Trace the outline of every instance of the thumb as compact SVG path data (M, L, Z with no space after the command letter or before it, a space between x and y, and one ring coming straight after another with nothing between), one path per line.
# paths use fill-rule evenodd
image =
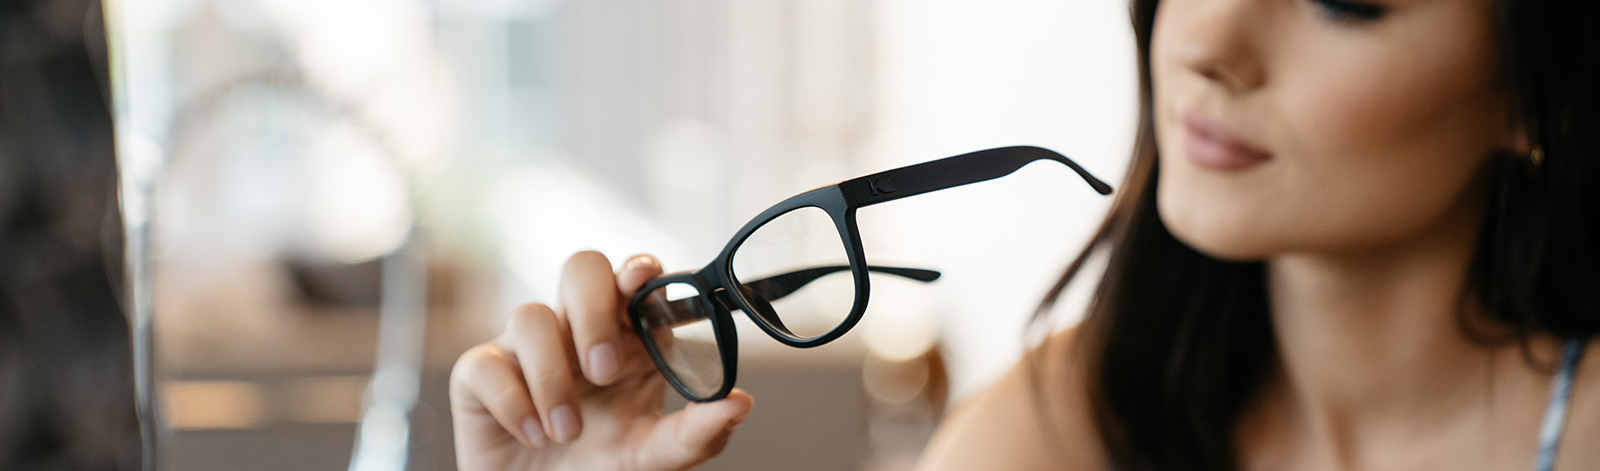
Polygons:
M648 441L640 456L638 469L665 470L687 469L709 459L722 451L735 427L747 417L753 406L753 397L741 390L735 389L724 399L707 403L691 403L682 410L664 417L653 426Z

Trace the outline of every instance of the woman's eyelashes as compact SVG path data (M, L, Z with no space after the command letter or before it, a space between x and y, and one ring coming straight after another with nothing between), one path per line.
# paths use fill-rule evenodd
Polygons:
M1310 0L1318 7L1326 18L1341 23L1365 23L1374 21L1382 17L1387 10L1385 6L1371 3L1346 0Z

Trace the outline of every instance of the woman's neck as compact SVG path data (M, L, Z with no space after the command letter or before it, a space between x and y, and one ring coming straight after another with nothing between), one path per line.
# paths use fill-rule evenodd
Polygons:
M1463 208L1418 237L1379 248L1341 253L1285 254L1268 262L1270 307L1281 363L1278 397L1309 440L1332 447L1324 450L1354 460L1376 440L1394 440L1451 427L1467 416L1489 398L1491 370L1506 354L1506 348L1488 348L1469 339L1461 330L1462 315L1477 316L1476 306L1467 295L1468 272L1475 249L1480 218L1469 208Z
M1486 350L1465 337L1459 328L1462 310L1473 308L1462 296L1472 249L1470 239L1427 244L1384 252L1339 257L1290 255L1273 260L1269 265L1270 294L1274 328L1286 380L1303 404L1349 420L1360 420L1359 413L1385 417L1423 413L1432 408L1447 407L1451 392L1481 388Z

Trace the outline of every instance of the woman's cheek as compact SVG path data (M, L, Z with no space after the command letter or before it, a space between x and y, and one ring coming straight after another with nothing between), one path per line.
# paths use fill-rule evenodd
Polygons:
M1318 80L1302 82L1307 88L1293 100L1286 100L1285 122L1294 128L1298 151L1292 165L1300 166L1303 189L1319 189L1322 197L1304 201L1300 210L1321 215L1307 222L1307 249L1379 245L1405 238L1438 222L1464 197L1489 148L1477 124L1448 118L1468 112L1462 104L1479 100L1440 77L1399 77L1394 74L1326 74Z
M1393 45L1387 48L1358 51L1328 50L1326 54L1305 54L1281 69L1279 84L1285 88L1280 93L1284 121L1293 129L1301 147L1332 156L1383 158L1400 150L1416 151L1418 147L1440 147L1426 142L1439 139L1443 128L1456 127L1473 132L1472 125L1451 118L1453 114L1494 112L1475 105L1483 100L1483 93L1493 85L1485 68L1490 66L1433 45ZM1437 50L1428 57L1417 57L1413 50Z
M1411 117L1407 115L1414 110L1406 104L1407 96L1391 82L1386 82L1372 73L1357 73L1312 69L1312 73L1305 80L1284 82L1287 89L1280 94L1284 102L1282 118L1294 137L1294 145L1306 161L1295 164L1325 165L1330 163L1316 161L1325 157L1351 158L1371 153L1366 151L1386 148L1394 141L1395 135Z

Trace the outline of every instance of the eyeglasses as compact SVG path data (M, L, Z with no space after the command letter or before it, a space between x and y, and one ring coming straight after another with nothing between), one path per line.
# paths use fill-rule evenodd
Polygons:
M1003 177L1034 161L1053 160L1067 165L1103 196L1113 190L1064 155L1043 148L1022 146L985 150L894 169L807 191L768 208L742 227L714 260L697 272L666 275L648 281L634 293L627 307L631 324L660 372L681 395L694 402L721 400L732 390L736 376L737 338L731 311L743 311L762 330L782 344L800 348L815 347L836 339L857 324L869 304L869 274L878 273L929 283L940 276L939 271L867 264L855 215L859 208L944 189Z

